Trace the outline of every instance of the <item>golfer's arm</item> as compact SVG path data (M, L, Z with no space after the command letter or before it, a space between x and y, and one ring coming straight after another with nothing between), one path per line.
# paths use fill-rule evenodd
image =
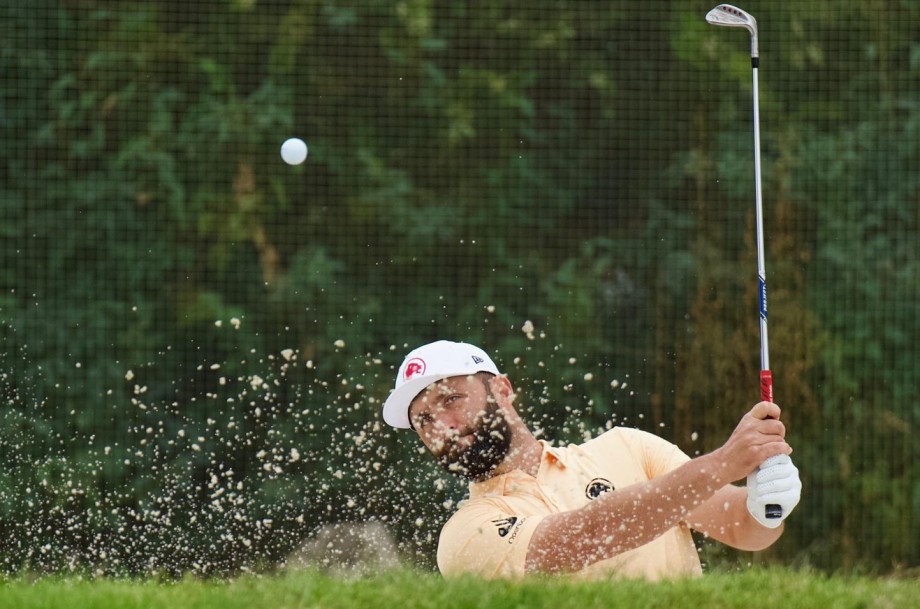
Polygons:
M525 566L526 572L567 572L579 570L600 560L606 559L648 543L689 517L693 510L705 502L730 481L725 479L725 465L719 454L715 452L694 459L660 477L607 493L580 509L549 515L537 527L529 544Z
M729 484L721 489L710 499L692 511L686 521L690 527L734 548L747 551L757 551L768 547L782 535L783 525L773 530L758 524L746 507L747 489Z

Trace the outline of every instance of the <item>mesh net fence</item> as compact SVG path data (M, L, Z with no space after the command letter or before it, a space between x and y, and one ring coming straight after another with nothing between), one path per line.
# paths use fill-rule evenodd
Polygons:
M755 230L750 41L744 30L713 28L702 18L712 6L693 1L628 3L251 0L152 1L34 0L0 7L0 534L2 571L83 570L101 573L233 573L285 564L330 524L372 523L392 537L401 560L432 569L438 532L465 493L464 485L438 469L413 434L387 428L379 412L406 351L441 337L480 344L515 384L520 412L541 437L561 445L595 436L614 425L638 427L672 441L693 457L718 447L759 396L760 338ZM918 424L920 240L920 8L913 2L760 1L743 6L758 18L765 242L774 387L806 490L782 540L757 559L832 569L866 567L884 571L920 565L920 449L911 436ZM747 564L752 557L700 540L707 563ZM291 136L305 140L309 155L301 165L286 165L278 149Z

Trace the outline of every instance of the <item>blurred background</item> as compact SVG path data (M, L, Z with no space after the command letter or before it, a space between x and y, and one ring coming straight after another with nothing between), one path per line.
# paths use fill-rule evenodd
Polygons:
M750 40L746 31L711 27L702 18L715 3L695 0L628 2L366 0L344 3L319 0L30 0L0 8L0 571L117 574L227 574L276 568L331 524L388 531L403 563L433 570L437 534L466 488L436 468L412 432L396 432L383 424L379 410L407 350L443 337L480 344L518 388L521 413L542 436L559 445L595 436L612 425L635 426L675 442L692 456L718 447L759 396ZM760 100L771 358L776 390L805 488L782 540L763 554L736 553L699 541L707 565L745 566L753 561L885 573L920 567L920 405L920 4L912 1L745 0L760 26ZM285 165L278 150L289 136L306 140L310 154L302 166Z

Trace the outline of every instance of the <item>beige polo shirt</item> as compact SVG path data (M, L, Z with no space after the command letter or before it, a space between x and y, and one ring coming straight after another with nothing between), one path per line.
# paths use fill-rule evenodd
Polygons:
M534 532L544 516L581 508L601 493L652 479L674 469L690 459L673 444L648 433L629 428L615 428L583 444L554 449L542 440L543 452L536 478L517 470L480 483L470 483L470 496L444 526L440 535L437 558L440 571L446 576L473 574L488 578L524 576L528 545ZM689 528L683 523L645 545L591 565L577 573L578 577L592 579L611 577L643 578L652 580L699 575L702 568Z

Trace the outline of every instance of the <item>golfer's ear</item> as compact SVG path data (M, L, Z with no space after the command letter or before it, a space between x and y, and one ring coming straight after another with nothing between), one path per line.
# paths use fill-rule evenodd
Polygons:
M498 398L513 401L514 397L514 391L510 381L507 376L503 375L492 376L490 380L490 388L493 394Z

